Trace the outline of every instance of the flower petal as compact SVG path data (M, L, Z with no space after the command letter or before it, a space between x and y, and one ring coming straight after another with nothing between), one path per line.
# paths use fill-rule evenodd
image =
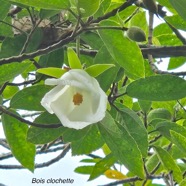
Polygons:
M55 113L60 120L62 124L66 127L77 129L81 129L91 124L96 123L104 118L106 110L107 104L107 96L104 91L100 87L98 81L83 70L79 69L74 69L65 73L61 78L57 79L49 79L44 82L50 85L58 85L47 93L42 100L41 103L50 113ZM81 101L76 104L74 102L74 95L78 95L82 96Z

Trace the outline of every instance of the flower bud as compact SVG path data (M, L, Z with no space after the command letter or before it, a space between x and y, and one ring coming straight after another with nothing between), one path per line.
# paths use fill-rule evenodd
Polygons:
M134 26L130 27L127 31L126 34L128 37L128 38L137 42L142 42L146 41L146 37L145 33L141 28Z

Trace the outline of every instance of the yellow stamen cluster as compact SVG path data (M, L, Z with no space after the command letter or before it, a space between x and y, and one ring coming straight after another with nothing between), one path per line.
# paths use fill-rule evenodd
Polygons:
M74 105L80 105L83 101L83 97L80 93L76 93L75 95L74 93L73 100Z

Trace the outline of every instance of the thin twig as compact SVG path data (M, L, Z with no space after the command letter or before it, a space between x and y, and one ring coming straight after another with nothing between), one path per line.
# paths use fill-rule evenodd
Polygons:
M27 38L22 49L20 53L20 55L24 53L25 53L26 50L30 40L31 40L33 34L37 27L40 23L42 20L39 20L37 23L37 25L36 23L30 32L27 36Z
M32 84L37 81L35 80L30 80L26 81L18 83L7 83L7 85L12 86L20 86L25 85Z
M90 26L91 27L87 27L83 29L88 31L89 30L106 30L104 29L109 30L117 30L126 31L129 29L126 27L112 26L92 26L94 27Z
M152 175L156 173L156 172L159 168L161 164L161 162L159 162L156 166L150 173L150 175Z
M184 111L185 113L186 111L186 110L184 106L183 106L179 100L177 100L178 103Z
M35 25L35 19L33 17L31 12L29 8L26 8L30 16L31 21L33 26Z
M128 178L113 182L103 185L101 186L115 186L121 184L132 182L134 182L144 180L136 176L134 177ZM149 180L156 179L161 179L164 177L162 175L158 175L154 176L149 175L147 179L151 179Z
M48 149L44 151L38 150L37 149L36 154L46 154L60 151L66 147L62 146L64 147L59 146L59 147ZM1 154L0 157L0 161L10 158L14 157L13 156L11 152L5 154Z
M91 23L97 23L101 21L109 18L116 15L117 13L123 11L124 10L133 4L136 0L129 0L125 2L120 6L114 9L110 12L106 13L106 14L91 21Z
M0 20L0 22L9 26L19 31L19 32L27 35L27 33L15 26L2 20Z
M131 20L139 11L139 7L137 8L136 8L134 12L124 21L125 24Z
M63 151L56 157L46 162L40 164L36 164L35 166L35 170L37 168L39 168L47 167L57 162L63 158L64 158L67 153L70 149L70 144L67 144ZM25 169L25 167L18 165L0 165L0 169Z
M0 145L5 148L9 150L10 148L5 139L0 139Z
M186 45L186 38L178 31L180 30L177 30L174 26L169 23L164 19L164 20L171 29L175 34L179 40L184 44L182 45Z
M155 138L150 141L149 140L149 144L151 144L155 142L160 138L163 136L161 134L155 137Z
M0 88L0 96L2 94L8 84L8 82L5 82Z
M52 128L50 129L54 128L58 128L62 126L62 124L46 124L48 125L43 124L35 123L28 120L26 120L23 118L22 118L19 116L5 109L1 106L0 107L0 111L3 112L3 113L8 115L16 119L21 122L26 123L24 124L30 125L35 127L44 128Z

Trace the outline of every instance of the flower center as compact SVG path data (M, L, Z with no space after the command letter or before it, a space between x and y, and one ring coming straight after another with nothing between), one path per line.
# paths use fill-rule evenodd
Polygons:
M76 93L75 95L74 93L73 100L74 105L80 105L83 101L83 97L80 93Z

